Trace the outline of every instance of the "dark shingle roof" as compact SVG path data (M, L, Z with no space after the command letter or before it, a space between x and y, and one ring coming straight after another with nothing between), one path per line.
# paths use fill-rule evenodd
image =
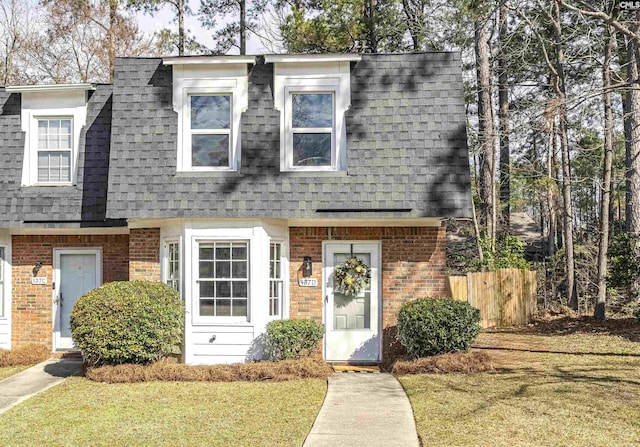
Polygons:
M159 59L117 59L114 86L99 85L89 98L86 125L80 136L78 185L66 187L21 187L24 136L20 126L20 94L0 91L0 227L41 226L104 226L122 223L127 218L213 217L338 218L371 217L468 217L472 212L460 56L456 53L425 53L400 55L363 55L362 60L352 64L351 89L351 108L346 112L348 172L325 176L280 172L279 113L273 103L273 65L261 62L250 68L248 110L242 116L242 164L240 172L213 176L176 173L177 116L172 107L172 70Z
M60 226L49 222L67 222L61 226L106 226L114 223L105 224L111 126L111 85L98 85L88 100L86 124L81 133L80 138L78 168L78 181L75 186L53 187L21 187L21 183L25 134L21 131L20 118L20 94L7 92L0 88L0 105L2 109L0 116L0 164L3 168L0 172L0 226L5 227L32 226ZM29 224L30 220L39 223Z
M347 175L321 176L280 173L279 112L274 107L272 90L273 65L260 62L249 70L249 106L242 118L242 164L240 172L214 176L176 174L177 115L172 108L172 71L158 59L119 59L115 69L112 140L107 212L113 218L212 217L282 217L286 218L355 217L464 217L470 215L470 186L460 57L457 53L425 53L398 55L363 55L362 61L352 64L351 108L347 113ZM338 211L354 209L376 209L370 212Z

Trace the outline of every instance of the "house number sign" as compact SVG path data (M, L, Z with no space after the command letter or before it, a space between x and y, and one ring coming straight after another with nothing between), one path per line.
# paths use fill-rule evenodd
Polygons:
M298 282L300 287L317 287L318 283L318 282L317 278L299 278Z
M31 284L34 285L46 285L47 283L47 277L32 277L31 280Z

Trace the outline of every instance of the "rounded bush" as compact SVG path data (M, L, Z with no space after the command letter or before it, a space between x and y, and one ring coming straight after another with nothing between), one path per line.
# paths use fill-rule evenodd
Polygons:
M319 345L324 333L324 328L322 324L313 320L305 319L298 319L296 320L275 320L267 324L265 341L264 345L266 354L268 358L275 361L287 359L298 359L305 356L310 356L316 349Z
M178 292L163 283L143 281L109 282L87 293L76 302L71 314L71 329L74 342L82 352L85 360L89 366L113 365L128 363L141 364L151 362L174 352L182 344L184 329L184 305Z
M400 340L411 356L416 358L461 351L467 351L480 331L480 311L465 302L443 299L422 298L405 303L400 310L398 318L398 332Z

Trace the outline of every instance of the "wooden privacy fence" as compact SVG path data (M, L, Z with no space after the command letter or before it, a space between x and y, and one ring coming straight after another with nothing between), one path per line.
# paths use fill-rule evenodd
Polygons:
M527 270L513 269L500 269L490 272L467 273L467 276L452 276L448 278L450 296L455 300L466 301L480 310L482 319L481 324L482 328L511 326L526 324L530 322L536 309L536 272Z

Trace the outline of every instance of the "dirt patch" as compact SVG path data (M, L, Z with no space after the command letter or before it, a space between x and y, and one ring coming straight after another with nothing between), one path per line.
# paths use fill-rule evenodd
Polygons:
M470 351L472 352L442 354L430 357L403 361L397 361L393 366L392 372L399 375L408 374L449 373L453 372L474 373L493 370L492 359L486 352Z
M0 349L0 367L27 365L34 365L50 358L51 356L51 351L49 348L35 344L29 344L9 350Z
M326 379L333 371L330 365L321 360L312 358L297 360L288 360L277 362L263 362L240 364L204 366L194 366L162 361L147 365L133 365L129 364L91 368L86 371L86 377L94 381L110 383L130 383L156 381L199 381L203 382L266 381L283 381L297 379L317 378Z

